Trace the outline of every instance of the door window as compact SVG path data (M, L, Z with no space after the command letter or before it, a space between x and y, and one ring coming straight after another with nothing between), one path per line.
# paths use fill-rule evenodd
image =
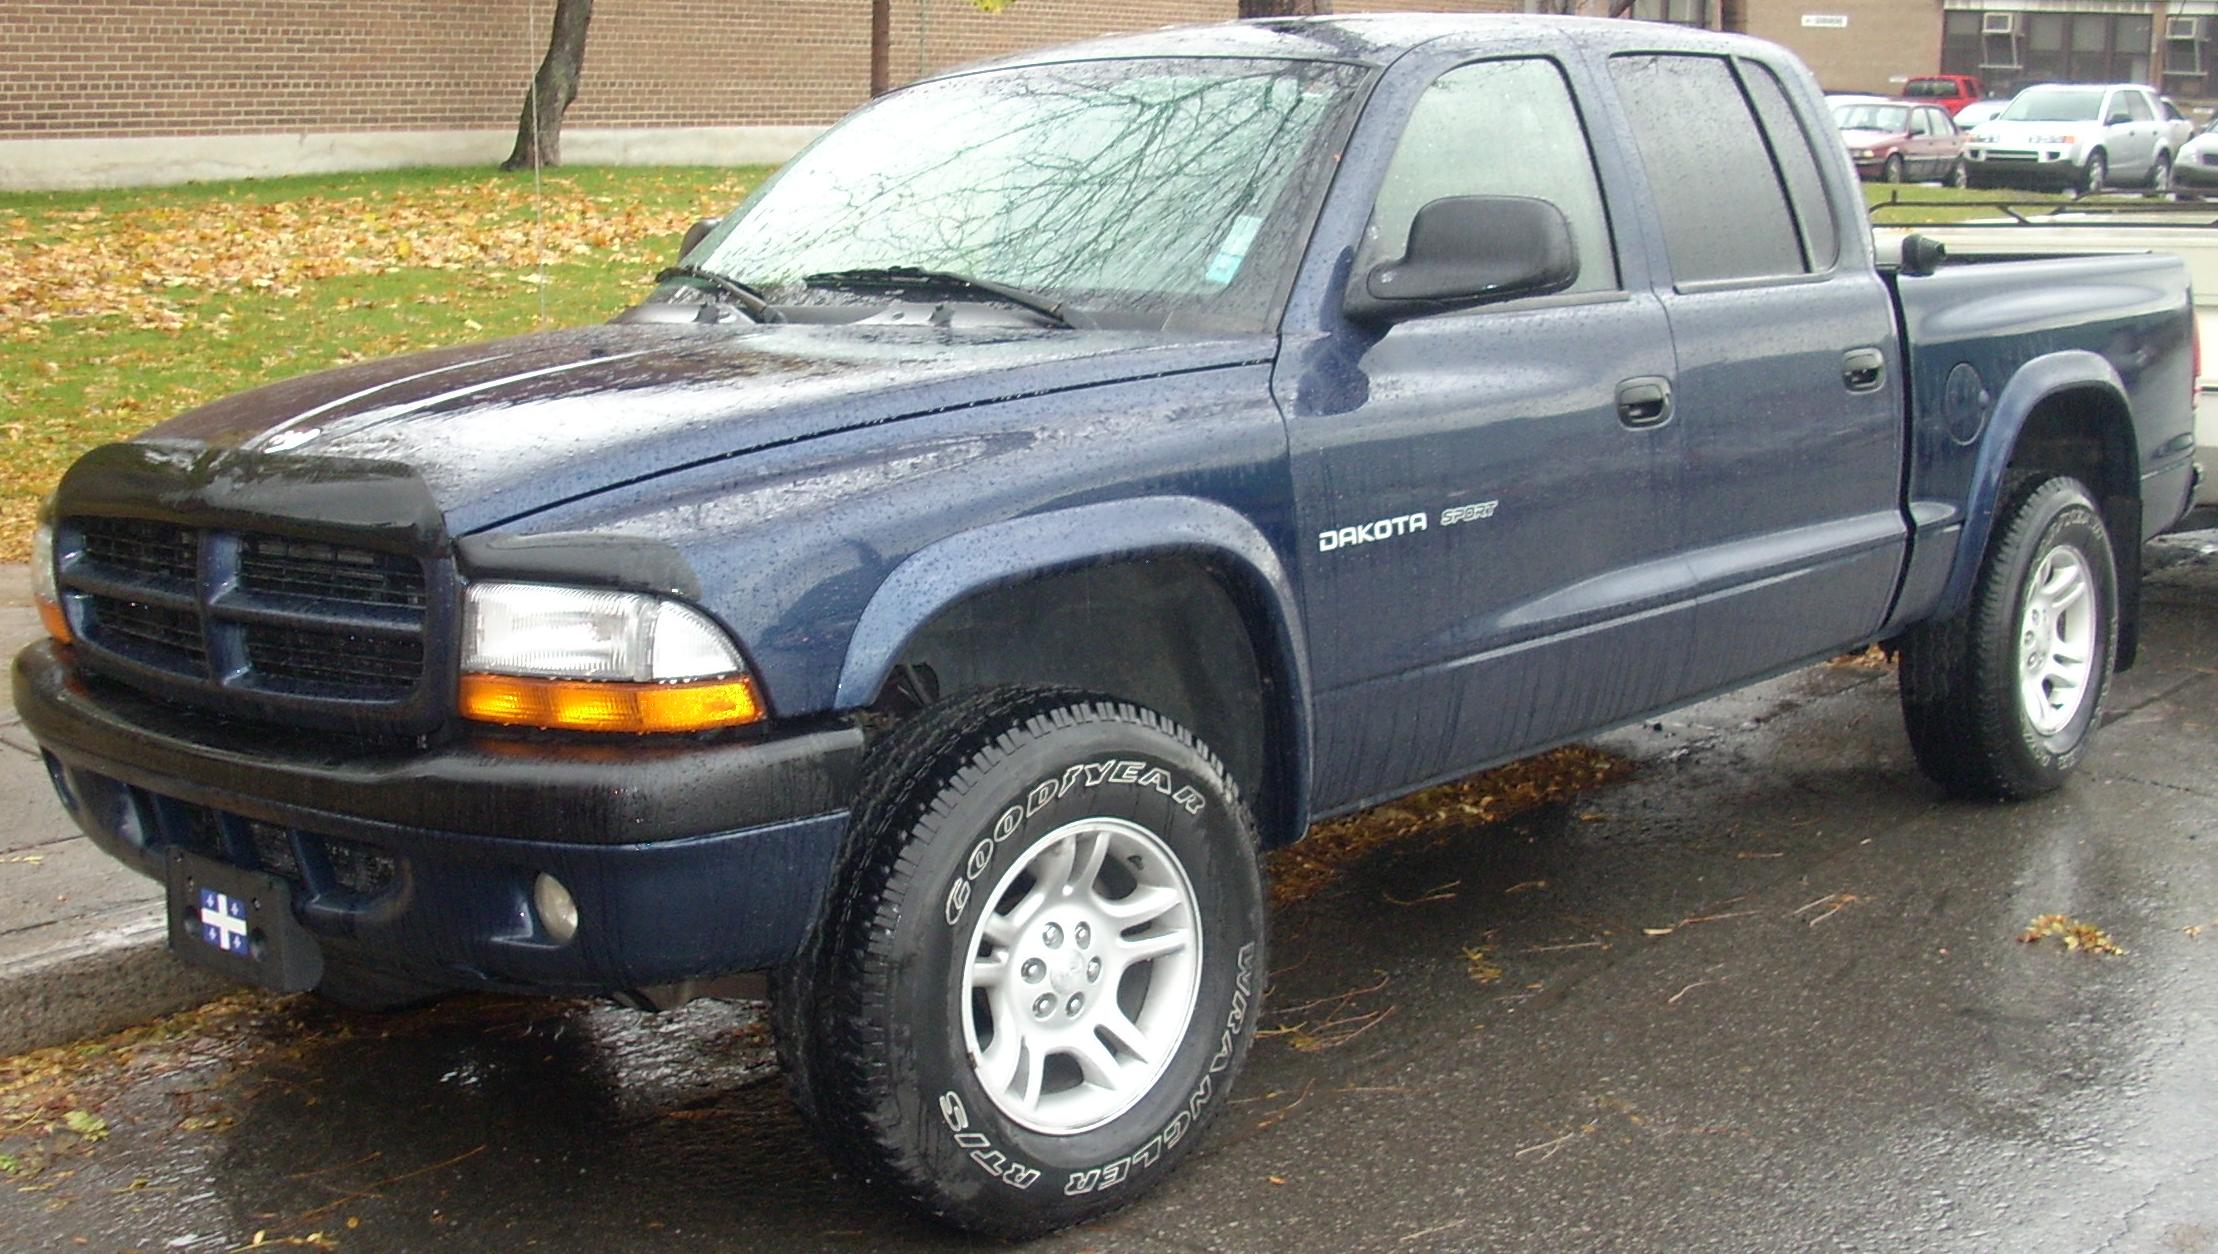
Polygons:
M1536 57L1471 63L1444 73L1427 88L1408 121L1382 186L1356 262L1356 273L1405 253L1412 218L1422 206L1440 197L1488 195L1533 197L1551 202L1565 214L1581 266L1570 292L1616 290L1619 280L1606 215L1585 130L1563 74L1554 62Z
M1838 245L1810 148L1777 81L1759 67L1750 67L1748 95L1724 58L1700 55L1638 54L1613 57L1610 70L1623 99L1661 223L1674 279L1679 284L1794 275L1831 266ZM1806 203L1809 255L1789 204L1784 175ZM1772 144L1756 120L1759 109L1771 121Z

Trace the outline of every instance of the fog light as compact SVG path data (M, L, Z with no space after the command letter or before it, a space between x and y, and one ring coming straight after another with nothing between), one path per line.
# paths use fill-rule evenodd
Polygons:
M579 925L578 909L571 894L561 882L549 874L541 873L535 881L533 895L535 909L547 934L558 943L566 944L575 936Z

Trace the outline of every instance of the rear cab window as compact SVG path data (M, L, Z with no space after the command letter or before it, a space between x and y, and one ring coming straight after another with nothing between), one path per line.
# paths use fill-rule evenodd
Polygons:
M1633 53L1612 56L1609 69L1625 110L1663 232L1671 276L1678 287L1796 279L1833 270L1839 259L1839 228L1829 202L1812 135L1773 70L1757 62L1707 54Z

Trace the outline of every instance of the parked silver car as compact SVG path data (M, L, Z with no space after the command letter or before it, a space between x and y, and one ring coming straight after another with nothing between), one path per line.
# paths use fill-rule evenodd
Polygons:
M2065 189L2092 192L2112 183L2169 191L2174 161L2174 146L2158 96L2151 88L2136 84L2047 84L2023 89L1999 116L1977 126L1966 154L1972 186Z
M2203 131L2188 142L2178 154L2174 174L2174 185L2181 193L2218 193L2218 121L2214 121L2211 128ZM2214 464L2213 470L2218 470L2218 464Z

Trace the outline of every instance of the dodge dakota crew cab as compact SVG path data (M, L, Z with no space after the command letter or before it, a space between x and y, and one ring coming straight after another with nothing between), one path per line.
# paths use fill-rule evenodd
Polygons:
M791 1082L808 1120L852 1173L960 1226L1022 1236L1099 1215L1161 1180L1221 1109L1252 1037L1269 964L1257 857L1312 822L1876 641L1900 652L1903 708L1919 764L1953 792L2008 799L2055 788L2088 750L2109 676L2132 658L2141 545L2180 514L2192 488L2193 320L2180 263L2146 255L1951 265L1920 240L1880 268L1853 174L1808 72L1771 44L1638 22L1383 16L1214 26L1109 39L949 74L885 96L831 130L689 248L643 303L608 324L341 368L225 399L88 454L61 479L37 539L37 595L52 634L16 659L14 695L67 807L102 846L168 884L176 954L262 984L371 1004L465 986L669 1005L737 973L766 973Z

